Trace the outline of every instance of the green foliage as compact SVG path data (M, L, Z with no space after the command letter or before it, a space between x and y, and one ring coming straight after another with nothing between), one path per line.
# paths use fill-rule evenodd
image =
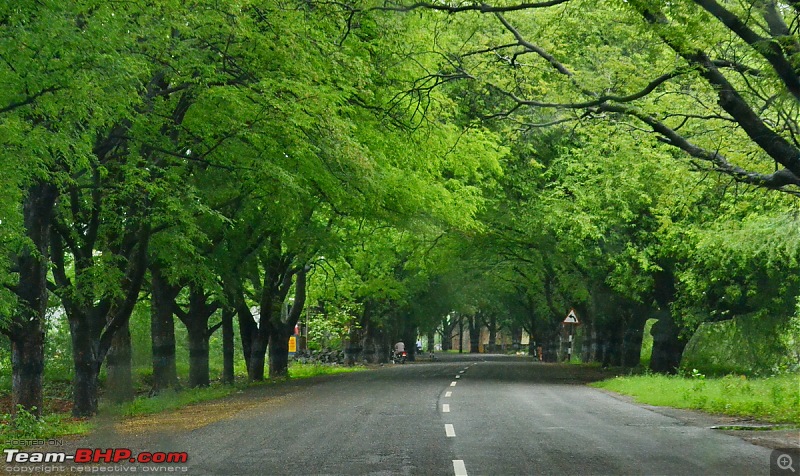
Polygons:
M644 368L649 368L653 347L653 337L651 333L652 326L658 321L655 319L648 319L644 327L642 344L640 356L640 365Z
M797 329L798 318L794 316L787 318L768 317L760 314L745 316L740 316L728 321L701 324L685 349L681 365L685 369L697 369L704 373L718 375L733 373L749 375L768 375L785 371L796 372L799 361L797 343L800 338Z
M0 334L0 395L10 394L12 374L11 363L11 355L10 344L8 340L4 335Z
M12 419L11 414L0 414L0 450L19 447L10 444L11 440L41 440L58 439L63 436L83 434L91 429L92 425L86 421L73 419L63 414L51 414L38 418L30 412L20 406L17 410L16 417Z
M69 326L66 317L61 309L57 308L53 308L48 312L45 356L46 356L45 369L45 375L48 380L66 382L71 381L73 376L72 343L69 330Z
M14 316L14 259L28 244L21 207L31 183L50 183L59 190L51 254L57 299L74 315L119 308L124 298L139 299L130 321L136 371L146 377L150 363L149 306L130 280L131 244L149 232L148 259L162 267L171 284L199 286L222 305L273 305L264 301L289 272L310 265L308 306L324 312L309 314L310 346L337 346L368 317L390 332L432 330L451 312L496 318L502 327L524 327L539 340L552 338L568 307L579 306L588 326L614 335L652 315L672 311L687 335L700 325L685 364L702 372L769 372L795 368L800 354L797 316L784 325L775 316L795 315L800 288L797 205L787 197L766 196L690 172L726 169L664 135L668 127L703 150L719 151L737 165L767 175L775 162L719 104L716 87L681 52L713 49L721 64L735 59L747 74L729 75L778 136L792 138L797 106L759 54L692 2L572 0L543 10L509 12L504 16L517 31L497 22L502 17L472 12L452 16L420 11L406 15L371 9L352 11L338 3L200 0L189 7L178 1L106 3L82 0L2 5L0 31L0 190L0 328ZM71 376L71 344L65 319L48 320L47 379ZM186 329L177 325L179 374L187 373ZM655 288L663 275L673 278L674 294L663 300ZM670 22L655 26L641 16L646 8L661 12ZM7 342L0 342L0 380L7 375ZM552 55L542 54L511 38L515 31ZM211 356L220 355L220 332L210 337ZM700 323L734 317L730 324L708 326ZM734 13L745 14L742 5L728 5ZM237 345L237 371L243 370Z
M302 322L307 325L308 333L308 348L312 350L333 349L342 349L343 339L346 338L350 331L350 327L354 325L362 311L359 306L349 305L346 303L341 307L331 307L337 304L327 306L324 313L309 312L307 320Z

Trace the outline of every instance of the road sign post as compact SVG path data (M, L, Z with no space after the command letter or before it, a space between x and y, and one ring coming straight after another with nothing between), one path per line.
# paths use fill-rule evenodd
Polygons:
M562 323L568 330L568 343L566 359L567 361L571 361L572 354L573 350L574 334L574 327L580 324L574 309L570 309L568 314Z

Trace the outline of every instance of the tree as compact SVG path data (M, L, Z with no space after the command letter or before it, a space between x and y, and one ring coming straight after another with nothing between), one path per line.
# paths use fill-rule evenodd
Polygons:
M5 40L0 44L0 55L3 59L0 74L5 85L0 102L4 162L15 170L8 176L16 190L9 199L21 194L20 208L4 216L9 224L18 223L22 231L13 239L14 267L19 276L12 288L16 295L16 307L7 330L12 342L14 385L14 402L38 414L41 407L41 381L43 368L44 312L47 301L48 248L52 230L51 220L66 177L60 172L90 158L93 144L93 132L114 122L132 106L131 93L135 85L122 79L136 75L137 59L120 59L115 49L119 44L99 40L107 35L122 40L126 35L118 33L119 22L109 21L109 9L93 8L92 2L74 2L69 5L42 4L0 6L0 25ZM88 104L91 98L91 107L81 108L74 104ZM109 63L114 63L114 72L110 71Z
M796 9L774 2L751 4L720 4L713 0L689 0L667 4L646 0L624 3L568 0L552 2L480 4L401 3L377 8L407 11L421 8L459 14L442 22L449 26L451 41L438 42L446 61L439 70L425 77L428 84L462 78L474 82L482 95L494 95L494 100L481 100L485 117L509 117L534 128L598 118L617 123L633 122L629 127L680 151L695 169L715 171L747 184L797 193L800 165L795 112L800 91L796 61L798 39L793 20ZM528 121L526 110L536 110L536 121Z

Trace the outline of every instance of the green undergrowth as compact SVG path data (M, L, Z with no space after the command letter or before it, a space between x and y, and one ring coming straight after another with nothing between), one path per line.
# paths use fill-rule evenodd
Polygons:
M246 386L242 384L232 385L226 385L215 383L207 387L178 390L168 390L153 396L137 396L133 401L119 404L108 404L101 406L99 413L127 417L145 415L175 410L190 405L212 400L223 398L240 390Z
M16 417L13 421L10 414L0 414L0 451L10 448L17 448L34 444L39 445L52 440L58 440L65 436L80 435L89 432L92 426L88 420L71 418L69 414L61 413L46 414L39 418L19 406Z
M276 381L268 380L264 382L252 383L242 381L233 385L224 385L220 383L214 383L208 387L166 391L154 396L142 395L135 397L133 401L121 404L101 403L99 411L101 415L110 415L125 418L171 411L194 404L220 399L243 390L248 387L272 384ZM7 448L16 448L26 445L18 440L44 440L55 439L69 435L81 435L90 432L92 427L92 419L73 419L69 413L45 413L40 419L22 410L13 422L10 414L0 414L0 451ZM291 379L301 379L324 375L347 373L367 369L361 365L352 367L291 363L289 369L289 374Z
M591 384L592 386L631 396L638 402L652 405L701 410L706 412L753 418L775 423L788 423L800 425L800 374L795 373L763 378L750 378L740 375L730 375L719 378L709 378L695 370L690 376L647 375L618 377Z

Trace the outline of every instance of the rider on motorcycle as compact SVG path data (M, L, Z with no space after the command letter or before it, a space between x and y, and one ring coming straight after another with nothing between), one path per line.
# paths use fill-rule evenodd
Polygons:
M395 364L398 360L402 363L405 363L405 347L403 342L400 341L395 344L394 349L393 357L392 359Z

